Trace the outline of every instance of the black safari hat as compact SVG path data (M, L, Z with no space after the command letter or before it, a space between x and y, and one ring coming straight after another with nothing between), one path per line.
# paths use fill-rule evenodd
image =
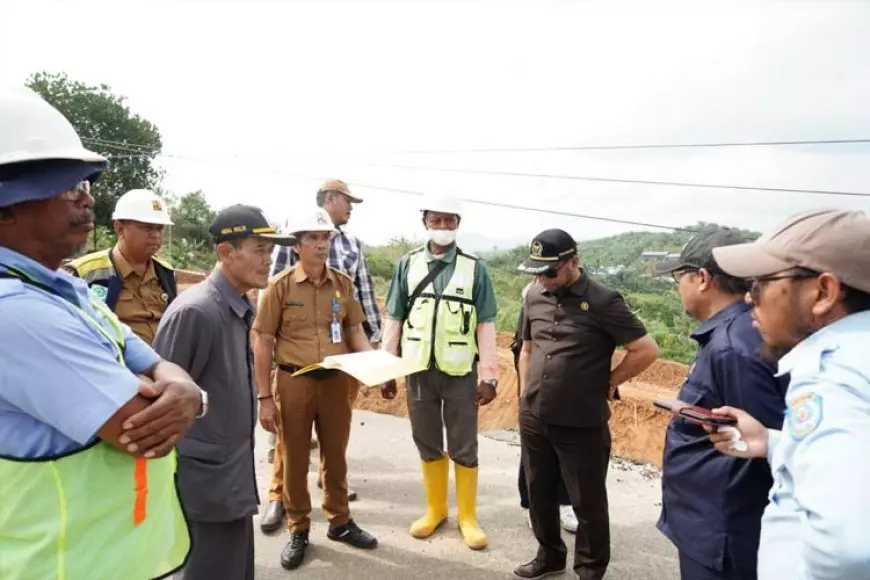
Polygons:
M253 206L237 204L223 209L218 213L210 226L209 231L217 243L250 237L268 239L279 245L295 245L297 241L296 236L279 234L268 222L260 210Z
M522 272L532 274L541 274L555 267L561 263L571 258L578 253L576 243L572 236L563 230L559 229L548 229L538 234L532 241L529 247L529 257L517 268Z
M666 260L658 264L655 269L657 275L665 274L684 269L704 269L716 273L724 273L713 257L713 248L741 244L747 241L739 231L731 228L720 227L714 229L706 230L698 233L689 240L683 248L678 258Z

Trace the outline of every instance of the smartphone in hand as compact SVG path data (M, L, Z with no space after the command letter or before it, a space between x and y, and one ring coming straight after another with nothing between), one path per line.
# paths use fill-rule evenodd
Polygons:
M701 425L708 425L712 427L731 426L737 426L737 418L715 415L708 409L686 403L677 399L671 399L669 400L656 400L653 402L654 406L670 412L675 415L685 419L690 422Z

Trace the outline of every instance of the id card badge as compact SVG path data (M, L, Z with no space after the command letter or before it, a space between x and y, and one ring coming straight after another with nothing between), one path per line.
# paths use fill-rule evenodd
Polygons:
M335 344L342 342L341 325L339 321L333 320L331 323L330 328L331 342Z

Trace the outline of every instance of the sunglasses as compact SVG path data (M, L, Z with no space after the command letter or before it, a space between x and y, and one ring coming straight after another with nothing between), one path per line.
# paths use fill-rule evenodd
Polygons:
M551 268L538 275L544 278L552 279L557 277L560 271L564 265L568 263L568 261L562 261L557 264Z
M750 284L749 295L753 302L757 303L765 287L771 282L778 280L804 280L818 277L820 273L805 269L797 269L788 272L753 278L749 280Z

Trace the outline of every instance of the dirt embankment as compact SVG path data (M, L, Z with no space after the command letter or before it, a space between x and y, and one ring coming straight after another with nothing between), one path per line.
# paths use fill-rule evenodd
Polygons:
M655 398L671 398L675 396L687 373L687 365L665 360L658 360L634 380L620 388L621 400L612 403L612 417L610 421L614 455L661 466L665 429L670 416L651 405ZM500 373L500 381L497 398L489 405L480 409L480 430L516 429L518 421L517 383L512 354L508 349L513 337L510 333L499 333L497 338ZM356 408L382 413L407 417L407 408L404 389L400 388L398 396L392 400L382 400L379 390L362 388L356 403ZM203 279L203 275L197 272L177 271L180 292ZM614 367L621 360L623 353L617 351L613 360ZM256 291L252 291L249 298L256 301ZM379 301L383 312L383 299Z

